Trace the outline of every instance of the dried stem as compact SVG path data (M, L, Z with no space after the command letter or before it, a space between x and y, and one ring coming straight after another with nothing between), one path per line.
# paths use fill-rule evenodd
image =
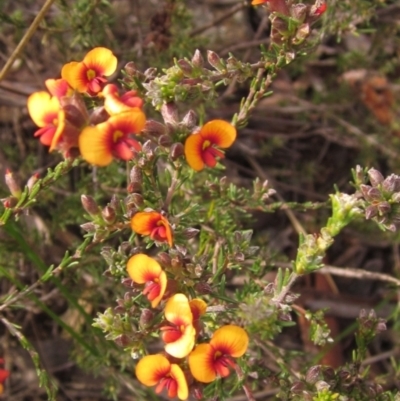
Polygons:
M13 52L0 72L0 81L2 81L12 66L16 59L22 51L33 35L38 28L41 22L48 10L54 2L54 0L47 0L38 14L21 40L18 45Z

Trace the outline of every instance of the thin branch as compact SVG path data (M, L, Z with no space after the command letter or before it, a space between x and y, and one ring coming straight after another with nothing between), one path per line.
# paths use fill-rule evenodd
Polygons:
M229 8L228 12L218 18L217 18L209 23L192 31L189 35L189 37L193 37L215 26L220 24L221 22L230 17L240 10L248 7L247 3L242 2L244 3L239 3L234 6L230 9Z
M326 265L321 269L317 271L323 274L330 274L338 276L351 278L371 280L375 280L379 281L388 282L400 287L400 280L396 278L383 273L373 272L368 271L361 269L345 267L339 267L328 265Z
M46 0L46 1L42 8L17 46L13 52L0 72L0 81L3 80L15 61L29 41L35 32L38 28L41 22L48 10L54 2L56 0Z

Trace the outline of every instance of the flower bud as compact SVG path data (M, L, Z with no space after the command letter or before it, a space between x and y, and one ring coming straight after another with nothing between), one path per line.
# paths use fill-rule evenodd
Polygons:
M80 227L85 231L89 233L92 233L96 231L96 225L91 222L86 222L88 223L81 224Z
M137 166L135 166L131 169L130 174L130 188L131 192L140 192L142 188L143 179L142 174L142 170Z
M168 135L163 135L159 137L158 144L161 146L166 147L170 147L172 143L172 138Z
M392 174L390 176L386 177L382 184L382 189L387 192L389 193L398 192L400 189L400 178L398 175Z
M192 66L188 61L184 59L181 59L177 61L177 64L179 68L180 68L184 75L189 76L191 75L193 71L193 67Z
M18 202L18 199L12 196L6 198L1 200L3 204L4 208L12 208L16 206Z
M121 347L127 347L130 343L129 337L127 335L123 334L121 334L114 340L117 345Z
M171 260L171 266L174 268L181 268L183 264L183 261L181 256L179 255L175 255Z
M182 124L190 130L193 130L197 123L197 117L196 113L192 110L189 110L186 114L182 120Z
M81 195L81 201L82 205L85 210L91 217L94 217L100 214L99 208L96 202L91 196L87 195Z
M321 368L322 367L319 365L314 366L310 367L306 373L305 379L307 383L311 384L315 384L317 381L321 372Z
M268 3L270 12L277 12L284 15L289 16L289 10L286 0L269 0Z
M302 43L310 34L311 30L310 29L310 25L307 23L303 23L298 29L296 33L295 38L293 38L293 43L298 44Z
M129 197L129 202L131 202L138 208L140 208L143 204L144 202L143 197L141 194L137 193L132 193Z
M200 51L201 50L196 49L196 50L191 60L193 66L198 67L203 67L204 63L204 59Z
M188 239L194 238L198 234L200 230L193 228L188 228L184 230L183 235Z
M181 142L180 144L179 142L173 144L170 149L170 155L171 159L175 161L177 159L184 154L184 147Z
M245 261L245 255L241 252L236 252L233 257L234 257L235 262L240 263Z
M152 79L156 77L157 75L157 68L151 67L144 71L144 76L145 74L146 79Z
M109 207L110 205L115 211L119 209L120 204L119 199L117 195L113 194L109 203Z
M376 206L380 214L380 215L384 215L390 213L391 209L391 205L387 202L383 201L384 202L379 202Z
M102 215L104 222L108 224L112 224L115 222L116 218L116 214L115 209L110 206L106 206L102 211Z
M378 210L376 206L374 205L369 205L365 210L365 217L367 220L371 219L376 216L377 216L378 212Z
M154 317L154 312L147 308L144 308L141 313L139 321L139 324L140 328L144 329L148 327L151 323Z
M12 196L18 199L19 199L22 193L21 189L14 176L12 172L8 169L6 171L5 178L5 182Z
M200 282L194 285L196 286L194 287L196 292L201 295L206 295L212 293L212 289L211 285L205 282Z
M123 278L121 281L122 284L126 287L130 288L134 286L134 282L133 281L131 278Z
M125 65L124 69L127 74L127 75L131 76L135 76L137 72L136 66L134 62L130 61Z
M224 68L224 66L218 54L213 51L209 50L207 52L207 59L210 65L219 71Z
M150 135L157 136L165 135L167 132L165 125L157 121L153 120L147 120L143 131L148 134Z
M303 23L307 15L308 8L305 4L299 3L300 4L295 4L291 6L290 11L291 16L297 20Z
M178 114L178 110L174 102L170 102L168 103L164 103L161 108L161 113L165 123L170 125L175 126L178 124L178 118L179 120Z
M377 170L373 168L372 168L368 171L368 175L372 186L375 187L382 183L384 180L384 178L382 174Z
M163 252L162 252L158 254L157 257L160 263L163 267L170 267L171 265L171 258L167 253Z
M89 124L92 125L96 125L106 121L109 117L109 115L103 106L99 106L101 107L96 107L91 113L90 117L89 118Z
M87 108L82 96L82 95L75 91L74 94L70 96L65 96L60 99L60 105L63 110L65 114L65 118L72 126L77 128L81 128L85 127L88 123L89 117Z
M317 0L315 4L311 7L310 12L310 16L313 17L318 17L322 15L326 10L327 8L327 4L322 0Z
M153 159L154 155L154 146L152 142L152 141L149 140L145 142L142 147L142 151L143 151L147 159L149 160Z
M38 180L40 176L39 173L35 173L29 178L26 185L29 191L30 193L34 185Z

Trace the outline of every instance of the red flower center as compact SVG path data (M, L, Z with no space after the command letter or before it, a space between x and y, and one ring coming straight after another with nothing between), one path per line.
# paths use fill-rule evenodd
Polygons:
M166 376L160 380L156 388L156 393L158 394L162 392L164 388L168 390L168 396L172 398L176 397L177 393L178 387L177 383L175 379L169 376Z
M215 157L224 158L224 153L218 149L214 148L208 140L206 140L203 145L202 155L202 159L207 166L211 167L215 167L215 166L217 162Z
M217 374L221 377L226 377L230 374L229 367L235 368L235 363L229 355L224 354L220 351L216 351L214 354L214 360L213 362L214 368Z
M163 332L161 336L163 341L168 344L176 341L180 339L181 338L186 326L181 324L182 325L175 325L171 324L171 325L164 326L159 329Z
M152 281L150 281L146 282L145 287L143 291L143 295L147 296L148 300L151 301L152 301L159 296L161 288L157 278L156 278Z
M162 221L160 220L161 221L157 222L157 227L156 227L151 231L150 238L156 241L166 241L167 239L167 234L166 229Z

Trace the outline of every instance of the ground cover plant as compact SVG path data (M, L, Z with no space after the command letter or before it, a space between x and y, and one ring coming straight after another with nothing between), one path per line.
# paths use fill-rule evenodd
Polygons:
M208 4L171 0L164 2L48 1L41 7L23 3L3 4L0 43L9 54L0 73L3 148L0 152L0 164L4 177L0 215L0 318L1 326L0 393L5 399L22 400L164 399L197 400L398 400L398 324L400 176L397 172L398 125L395 105L398 64L398 4L384 1L302 2L278 0Z

